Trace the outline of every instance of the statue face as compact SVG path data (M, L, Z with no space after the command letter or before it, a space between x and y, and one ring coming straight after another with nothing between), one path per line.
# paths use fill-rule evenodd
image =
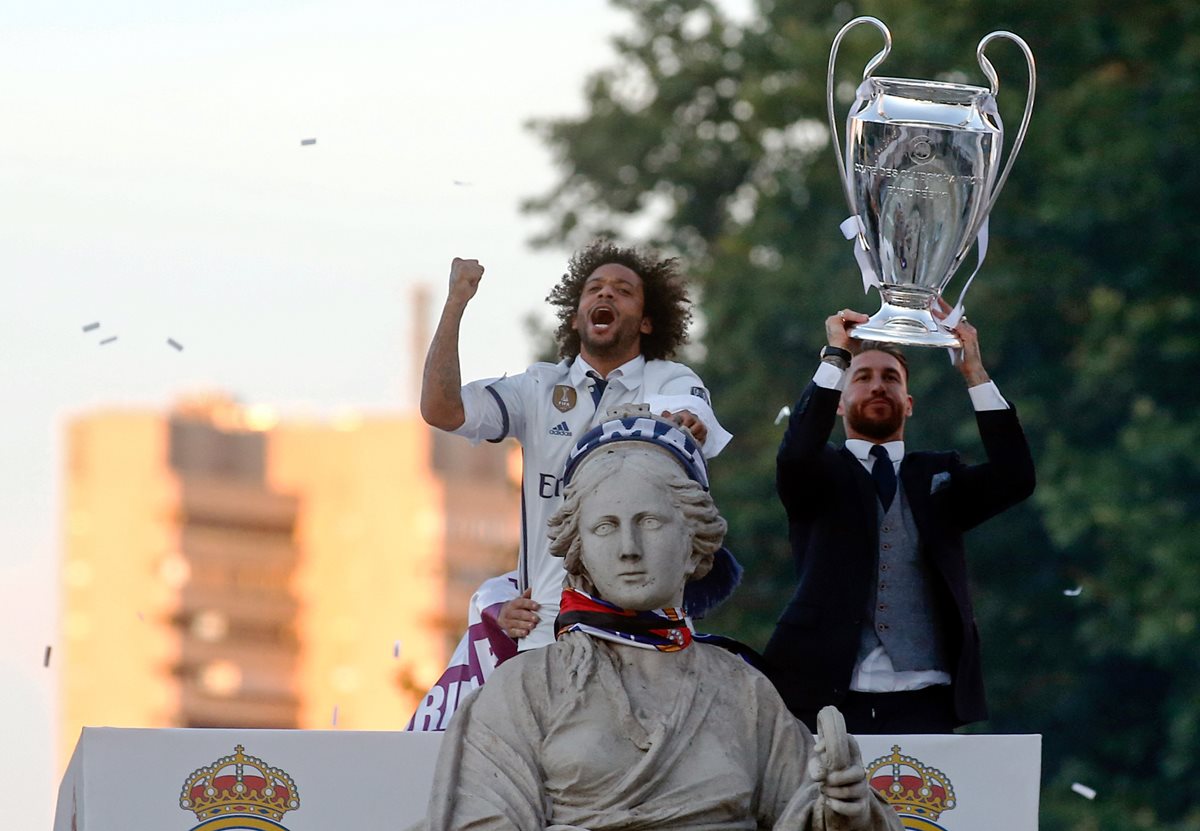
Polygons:
M695 569L691 535L684 517L657 476L646 476L643 471L628 470L603 479L594 490L583 497L580 504L579 525L582 564L601 598L630 610L644 610L681 605L684 585ZM662 464L673 465L668 458Z

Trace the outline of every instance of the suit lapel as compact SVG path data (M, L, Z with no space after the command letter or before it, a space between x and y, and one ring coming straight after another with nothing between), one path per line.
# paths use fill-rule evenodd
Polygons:
M878 519L879 503L874 481L854 454L843 446L840 451L849 466L851 478L855 485L862 518L867 531L869 544L868 553L875 553L878 546Z
M920 457L915 454L906 454L900 465L899 477L911 512L923 540L931 539L928 526L930 514L930 497L929 488L930 476Z

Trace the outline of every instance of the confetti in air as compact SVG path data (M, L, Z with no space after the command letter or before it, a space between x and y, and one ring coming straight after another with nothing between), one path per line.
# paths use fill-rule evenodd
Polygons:
M172 338L168 338L166 343L178 351L183 351L183 346Z
M43 666L48 667L50 663L51 654L52 648L49 644L45 648Z
M790 407L785 405L781 408L774 421L774 425L778 425L790 416L791 412Z
M338 706L333 707L332 718L332 726L336 727L338 720Z
M101 326L99 322L93 322L82 327L82 331L86 333L97 329Z
M1082 587L1080 586L1073 589L1069 589L1063 590L1063 595L1070 597L1076 597L1080 595L1082 591Z
M468 187L473 186L471 182L460 180L453 180L453 185L463 187Z
M315 145L318 139L315 138L305 138L300 141L301 146L308 146Z
M398 659L400 655L401 645L400 641L396 641L394 644L393 653L394 658Z
M112 342L116 341L119 337L114 335L107 338L101 341L100 340L100 345L105 345Z
M1072 791L1090 800L1094 800L1097 794L1097 792L1093 789L1080 783L1073 783L1071 787Z
M145 622L145 618L143 613L139 610L136 614L139 621L143 623Z

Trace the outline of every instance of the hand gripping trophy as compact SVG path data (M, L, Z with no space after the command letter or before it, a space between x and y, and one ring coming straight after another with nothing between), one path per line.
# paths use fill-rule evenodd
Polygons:
M952 331L962 313L962 300L975 274L963 286L957 306L941 321L932 312L973 243L978 242L978 263L986 256L988 218L1022 144L1032 112L1036 81L1034 58L1027 44L1014 33L999 31L986 35L977 46L977 58L991 88L932 81L875 77L871 73L891 53L891 31L876 17L858 17L845 24L832 43L827 80L828 115L839 173L852 215L841 227L846 237L853 240L866 291L874 284L882 296L882 308L865 323L851 329L852 337L905 345L955 348L961 345ZM996 104L998 76L983 50L996 38L1010 39L1021 48L1028 64L1029 84L1023 118L1005 166L1000 168L1004 131ZM834 115L834 69L840 40L853 28L865 22L876 26L884 36L886 46L869 61L846 122L846 142L843 150Z

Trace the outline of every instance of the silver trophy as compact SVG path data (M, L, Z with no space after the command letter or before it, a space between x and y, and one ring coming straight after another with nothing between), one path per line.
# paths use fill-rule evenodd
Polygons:
M865 286L878 285L883 307L865 323L850 329L852 337L914 346L955 347L962 345L947 326L956 324L962 300L944 324L931 311L977 238L980 264L986 251L986 221L1022 144L1032 112L1036 81L1034 58L1027 44L1017 35L1000 30L987 35L978 43L977 58L991 88L933 81L875 77L870 73L891 53L891 33L881 21L872 17L858 17L844 25L832 42L827 81L828 114L838 169L852 215L842 227L848 238L853 238ZM999 166L1003 142L1003 128L995 100L999 85L995 70L983 53L988 44L997 37L1012 40L1021 48L1028 64L1029 85L1022 122L1002 172ZM834 69L839 44L848 31L864 22L876 26L884 36L886 46L867 63L856 98L847 118L844 157L834 114Z

